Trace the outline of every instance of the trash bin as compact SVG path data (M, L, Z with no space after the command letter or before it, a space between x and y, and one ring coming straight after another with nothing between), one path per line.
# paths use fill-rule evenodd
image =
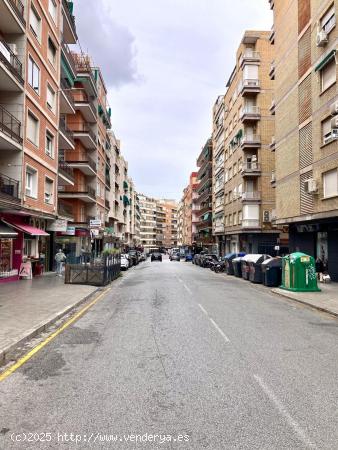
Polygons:
M287 290L299 292L313 292L320 291L317 285L317 279L315 267L315 261L313 257L300 252L297 252L283 257L282 268L282 288Z
M281 285L282 279L282 257L276 257L265 260L261 265L263 277L263 285L270 287L277 287Z
M237 257L233 259L232 258L232 263L235 277L237 277L241 278L242 276L242 269L241 262L243 257Z
M262 264L265 260L271 259L271 255L260 254L256 254L258 255L251 255L252 257L248 263L249 269L249 280L254 283L263 283Z
M228 253L230 254L225 255L224 259L226 272L229 275L234 275L234 268L232 262L234 258L240 257L244 257L245 255L245 253Z
M249 263L251 261L255 261L259 255L259 257L262 255L252 254L248 254L242 258L242 263L241 261L242 269L242 275L243 279L248 280L249 280L249 276L250 272Z

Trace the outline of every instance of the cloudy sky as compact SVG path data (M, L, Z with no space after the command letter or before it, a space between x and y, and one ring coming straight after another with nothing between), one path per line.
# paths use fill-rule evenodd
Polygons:
M211 112L213 104L218 95L224 93L226 82L234 66L235 53L245 29L271 29L272 18L268 0L174 0L106 0L75 0L74 14L77 20L77 30L82 50L90 53L96 65L101 66L109 92L109 99L112 110L113 130L122 143L122 151L129 163L129 170L138 191L155 197L180 198L182 190L187 183L190 172L195 168L196 158L211 132Z

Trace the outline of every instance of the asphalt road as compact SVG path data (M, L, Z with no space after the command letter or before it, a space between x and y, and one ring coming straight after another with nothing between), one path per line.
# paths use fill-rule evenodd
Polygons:
M113 285L113 289L78 321L68 328L7 379L0 383L0 450L23 449L75 448L132 449L142 448L161 449L267 449L338 449L338 323L335 319L273 295L248 283L182 262L170 262L166 259L162 262L147 262L129 271Z

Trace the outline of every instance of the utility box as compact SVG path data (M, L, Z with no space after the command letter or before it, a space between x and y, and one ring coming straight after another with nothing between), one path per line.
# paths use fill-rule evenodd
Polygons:
M301 252L297 252L283 257L282 270L282 283L281 288L291 291L302 292L316 292L320 291L317 285L317 278L314 258Z

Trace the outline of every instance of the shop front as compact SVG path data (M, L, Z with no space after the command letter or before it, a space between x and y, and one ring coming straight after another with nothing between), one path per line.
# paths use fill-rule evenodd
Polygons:
M91 254L91 243L89 230L85 228L79 228L72 225L68 225L65 231L56 232L55 241L55 254L58 249L62 249L66 255L68 263L76 264L82 262L83 262L89 258Z
M20 241L19 233L17 232L6 224L0 221L0 283L18 280L19 269L20 267L20 263L17 257L18 245Z

